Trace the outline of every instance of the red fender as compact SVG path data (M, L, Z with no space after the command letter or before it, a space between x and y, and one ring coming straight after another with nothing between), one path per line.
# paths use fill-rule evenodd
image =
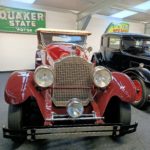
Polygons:
M19 104L24 102L28 97L32 95L30 90L29 85L33 79L33 73L29 71L19 71L17 72L13 72L10 76L7 82L5 89L5 101L9 104Z
M97 95L96 100L101 116L103 116L103 115L108 104L112 97L117 97L122 101L129 103L131 103L135 101L136 91L136 90L135 86L130 78L126 75L122 73L117 72L113 72L112 74L113 78L112 82L110 84L104 92L102 92Z
M37 103L42 114L45 119L50 117L51 113L51 104L49 92L48 93L46 89L44 92L40 92L36 90L33 78L33 72L29 71L21 71L19 72L15 72L11 74L7 82L5 90L5 101L9 104L14 104L12 105L20 104L27 100L28 98L28 97L32 96L36 98Z

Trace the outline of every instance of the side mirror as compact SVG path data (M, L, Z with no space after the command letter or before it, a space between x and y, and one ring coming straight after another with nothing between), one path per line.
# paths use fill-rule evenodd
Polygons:
M87 50L89 53L94 49L92 47L88 47Z

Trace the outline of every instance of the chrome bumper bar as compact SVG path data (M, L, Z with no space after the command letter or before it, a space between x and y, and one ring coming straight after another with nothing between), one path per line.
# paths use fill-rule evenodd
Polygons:
M19 138L24 137L28 139L34 140L39 139L55 139L67 137L88 137L93 136L91 137L98 136L120 136L131 133L136 131L137 125L137 123L134 123L136 124L125 126L126 125L116 124L109 124L95 125L77 126L59 126L49 127L35 128L31 128L23 129L23 131L22 132L14 130L11 130L7 128L3 127L3 137L6 138Z
M82 121L87 120L104 120L104 117L97 117L95 113L94 112L91 114L82 114L80 117L76 118L72 118L65 114L60 114L62 115L58 114L54 114L53 112L52 117L53 118L47 118L46 121L72 121L76 120L74 121L84 120Z

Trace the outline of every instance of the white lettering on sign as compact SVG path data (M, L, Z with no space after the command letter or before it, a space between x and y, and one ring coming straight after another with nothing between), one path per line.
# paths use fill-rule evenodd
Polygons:
M5 11L0 11L0 19L7 20L7 15Z
M38 13L37 16L38 20L44 20L44 15L42 13Z
M8 19L21 20L32 20L37 21L42 20L43 22L44 18L44 14L43 13L29 12L17 12L11 11L5 12L7 11L1 11L0 9L0 19L4 19L4 20Z
M35 33L36 29L39 27L44 27L45 25L45 14L44 12L28 10L24 9L18 9L6 7L0 6L0 29L3 31L8 31L13 32L17 31L22 32L31 32Z
M24 12L23 17L24 15L24 20L30 20L30 13L28 12Z
M33 26L31 27L36 27L36 22L34 21L29 21L15 20L16 21L13 20L11 21L9 21L10 26L13 26L20 27L18 26L23 27L28 27Z
M37 20L37 14L35 13L31 13L31 20Z
M19 12L17 12L15 18L17 20L22 20L23 18L21 13Z
M11 19L9 20L14 19L15 19L15 15L13 14L16 12L12 12L8 11L8 19Z

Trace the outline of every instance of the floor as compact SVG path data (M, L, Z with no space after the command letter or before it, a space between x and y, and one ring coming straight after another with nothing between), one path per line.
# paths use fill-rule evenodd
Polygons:
M25 141L24 143L20 144L14 144L11 140L2 138L2 130L0 129L0 150L28 150L26 149L33 150L42 150L40 149L47 150L100 150L98 149L108 150L150 150L150 106L147 106L144 111L138 110L132 107L132 120L133 122L137 121L139 124L137 131L138 132L128 135L127 135L119 139L115 140L109 137L89 138L77 138L75 139L69 138L58 140L41 140L32 142L30 141ZM11 73L0 73L0 128L5 124L7 125L7 111L8 105L4 102L4 98L3 94L6 82L10 74Z

